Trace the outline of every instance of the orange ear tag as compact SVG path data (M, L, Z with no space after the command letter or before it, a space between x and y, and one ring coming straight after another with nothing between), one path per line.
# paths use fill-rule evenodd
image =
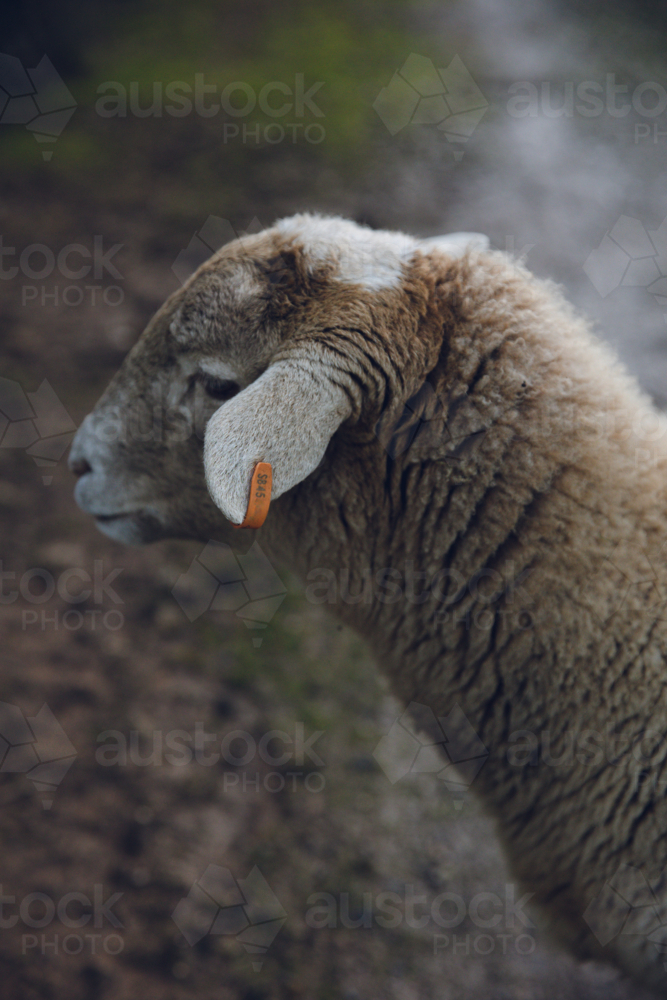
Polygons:
M272 480L272 468L270 463L260 461L255 467L251 480L249 501L245 517L242 523L233 527L248 528L256 529L262 526L268 513L271 498Z

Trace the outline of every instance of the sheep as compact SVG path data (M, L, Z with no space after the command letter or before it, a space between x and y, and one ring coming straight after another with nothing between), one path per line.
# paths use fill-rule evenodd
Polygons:
M667 448L662 420L615 357L568 305L557 288L469 234L424 241L330 217L299 215L221 248L158 311L76 436L70 456L78 503L108 536L130 544L180 537L238 544L255 464L270 462L273 474L269 515L254 536L271 558L290 566L305 582L328 580L345 570L352 593L375 581L370 599L331 602L334 611L367 638L397 697L449 717L454 706L490 752L472 786L496 822L511 869L546 927L579 957L608 960L658 994L667 996L667 976L660 953L667 858L665 704L667 629L665 578ZM137 430L157 412L161 418L151 432Z

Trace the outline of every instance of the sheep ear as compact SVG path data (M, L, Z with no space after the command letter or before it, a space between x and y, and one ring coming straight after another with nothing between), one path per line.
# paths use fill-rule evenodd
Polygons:
M243 522L248 508L251 478L258 462L270 462L273 476L271 499L275 499L308 476L320 463L332 436L344 420L351 415L352 409L349 394L329 379L322 366L303 360L298 365L284 361L270 366L257 380L219 408L207 423L204 445L204 463L207 484L211 497L227 518L235 525Z
M433 249L440 249L455 257L459 257L467 250L471 249L481 251L489 249L490 243L488 237L483 234L468 232L459 232L427 238L420 241L420 248L426 251Z

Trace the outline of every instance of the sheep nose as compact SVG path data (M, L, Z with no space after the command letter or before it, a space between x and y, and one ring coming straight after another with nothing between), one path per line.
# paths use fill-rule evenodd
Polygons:
M86 459L81 458L79 459L70 459L68 464L71 472L72 472L78 477L80 477L87 473L92 471L92 468Z

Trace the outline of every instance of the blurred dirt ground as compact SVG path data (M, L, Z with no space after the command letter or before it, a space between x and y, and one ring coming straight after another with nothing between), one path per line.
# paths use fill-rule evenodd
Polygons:
M2 552L3 596L23 582L27 590L2 605L0 698L31 719L47 704L77 755L53 794L21 772L0 771L2 996L10 1000L53 998L120 1000L141 995L159 1000L280 1000L284 998L544 1000L628 1000L642 995L607 967L578 963L550 944L544 932L514 921L502 938L487 936L467 917L451 931L435 925L387 927L363 917L364 896L389 892L432 900L449 891L469 903L480 891L504 897L510 883L491 825L468 793L460 804L429 774L390 783L372 753L401 710L387 694L370 651L278 566L287 595L265 631L252 631L234 613L206 612L190 622L171 591L203 546L176 542L129 550L104 538L75 506L65 461L41 467L22 449L0 449ZM578 189L563 208L569 167L580 170L584 139L570 123L556 122L549 136L552 162L540 160L538 133L492 119L490 126L458 166L440 145L409 146L376 133L366 170L340 156L300 149L213 154L216 137L206 123L116 122L109 126L114 155L67 175L17 166L15 149L3 171L0 229L5 247L85 245L101 234L105 249L122 243L114 261L123 278L98 282L122 287L122 302L66 304L63 276L0 280L2 375L32 394L45 378L78 426L154 310L179 285L171 265L211 213L239 228L307 207L338 211L380 225L400 225L425 235L443 228L486 229L501 247L509 233L523 246L538 230L535 269L567 282L572 298L587 299L581 263L625 203L618 178L632 169L621 147L609 151L609 187L603 204ZM403 56L432 33L449 31L448 58L460 50L491 92L513 79L507 53L529 51L531 24L488 3L430 6L414 9ZM211 864L228 870L239 885L257 867L285 918L265 954L246 948L235 933L206 933L192 946L186 939L208 913L201 895L188 909L180 930L171 915ZM296 735L301 725L306 739L317 732L316 757L271 766L256 755L245 764L170 763L162 737L204 729L241 756L243 745L229 736L238 730L258 741L273 729ZM609 335L633 354L625 320L643 306L636 371L654 371L650 351L665 355L661 317L630 288ZM75 605L56 593L43 600L39 576L24 582L31 567L57 580L74 569L93 574L98 560L110 587ZM665 200L655 193L662 168L652 160L631 200L648 224ZM72 892L93 899L96 885L113 913L84 924L86 902L72 897L62 921L48 907ZM584 61L583 77L608 64L604 45L590 56L585 27L577 26L573 48ZM337 902L334 926L319 926L311 912L321 892ZM546 3L539 8L559 41L568 36L569 17ZM100 752L104 744L136 739L126 764ZM195 149L195 178L179 168ZM91 132L99 128L82 103L81 116ZM548 41L532 39L539 52L549 51ZM517 177L513 156L529 179Z

